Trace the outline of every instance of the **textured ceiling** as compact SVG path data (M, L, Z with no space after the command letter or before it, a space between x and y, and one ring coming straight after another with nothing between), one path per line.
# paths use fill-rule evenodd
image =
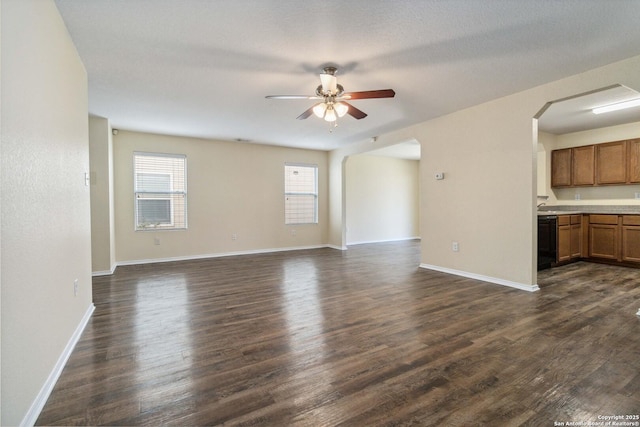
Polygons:
M114 128L320 149L332 149L616 61L640 54L640 1L636 0L350 0L329 0L310 2L291 0L55 0L89 75L89 113L109 118ZM314 103L310 100L265 100L265 95L290 94L314 94L323 65L338 66L338 81L348 91L394 88L396 98L352 101L354 105L370 115L364 119L342 118L332 133L327 123L313 116L303 121L295 118Z

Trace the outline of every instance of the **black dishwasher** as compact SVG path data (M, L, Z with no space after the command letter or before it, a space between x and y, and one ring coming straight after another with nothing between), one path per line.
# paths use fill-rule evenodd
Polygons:
M556 263L557 233L557 215L538 215L538 271L549 268Z

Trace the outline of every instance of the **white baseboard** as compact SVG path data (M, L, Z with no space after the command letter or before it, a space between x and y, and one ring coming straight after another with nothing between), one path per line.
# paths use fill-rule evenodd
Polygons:
M73 334L72 335L54 367L20 424L20 426L33 426L45 405L68 360L71 354L82 334L95 309L93 302L88 308Z
M233 256L270 253L278 252L317 249L331 247L328 245L313 245L311 246L290 247L282 248L275 248L252 250L221 253L183 256L163 258L145 259L122 261L117 262L117 266L133 265L181 261L185 261Z
M420 237L406 237L406 238L378 240L362 241L348 242L347 245L353 245L370 244L383 243L394 242L407 241L416 240L420 240Z
M329 245L326 246L329 248L344 251L348 249L347 246Z
M105 276L112 275L117 267L117 264L113 264L115 265L112 265L110 270L96 271L92 272L92 277Z
M463 277L465 277L487 282L518 289L530 292L534 292L540 289L537 284L532 285L528 285L520 283L492 277L467 272L453 269L426 264L422 263L419 267L423 268L433 270Z

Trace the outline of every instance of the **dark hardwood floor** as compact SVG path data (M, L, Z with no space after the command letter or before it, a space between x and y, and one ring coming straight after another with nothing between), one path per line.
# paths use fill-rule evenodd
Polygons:
M580 262L540 273L540 292L532 293L418 268L420 247L417 241L353 246L346 252L322 249L137 266L119 267L113 276L95 278L93 285L96 310L38 420L38 425L146 425L401 426L553 426L563 422L599 422L598 416L640 414L640 292L640 270Z

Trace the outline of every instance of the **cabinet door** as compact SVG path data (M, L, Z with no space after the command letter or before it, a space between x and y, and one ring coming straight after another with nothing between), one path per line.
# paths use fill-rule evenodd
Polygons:
M609 143L599 144L596 145L596 184L625 184L627 181L627 146L626 141L618 141Z
M557 249L557 262L565 262L571 259L571 225L562 225L558 227L557 240L558 244Z
M573 259L581 258L582 254L581 248L582 242L582 228L580 223L570 225L570 258Z
M571 185L571 149L553 150L551 154L551 187L565 187Z
M590 146L576 147L572 148L572 185L576 186L589 185L593 185L595 182L595 146L591 145Z
M618 225L594 224L589 224L589 257L613 260L618 260Z
M640 262L640 226L622 226L622 260L632 262Z
M628 178L630 183L640 183L640 139L636 139L628 141Z
M571 215L571 259L582 258L582 215Z

